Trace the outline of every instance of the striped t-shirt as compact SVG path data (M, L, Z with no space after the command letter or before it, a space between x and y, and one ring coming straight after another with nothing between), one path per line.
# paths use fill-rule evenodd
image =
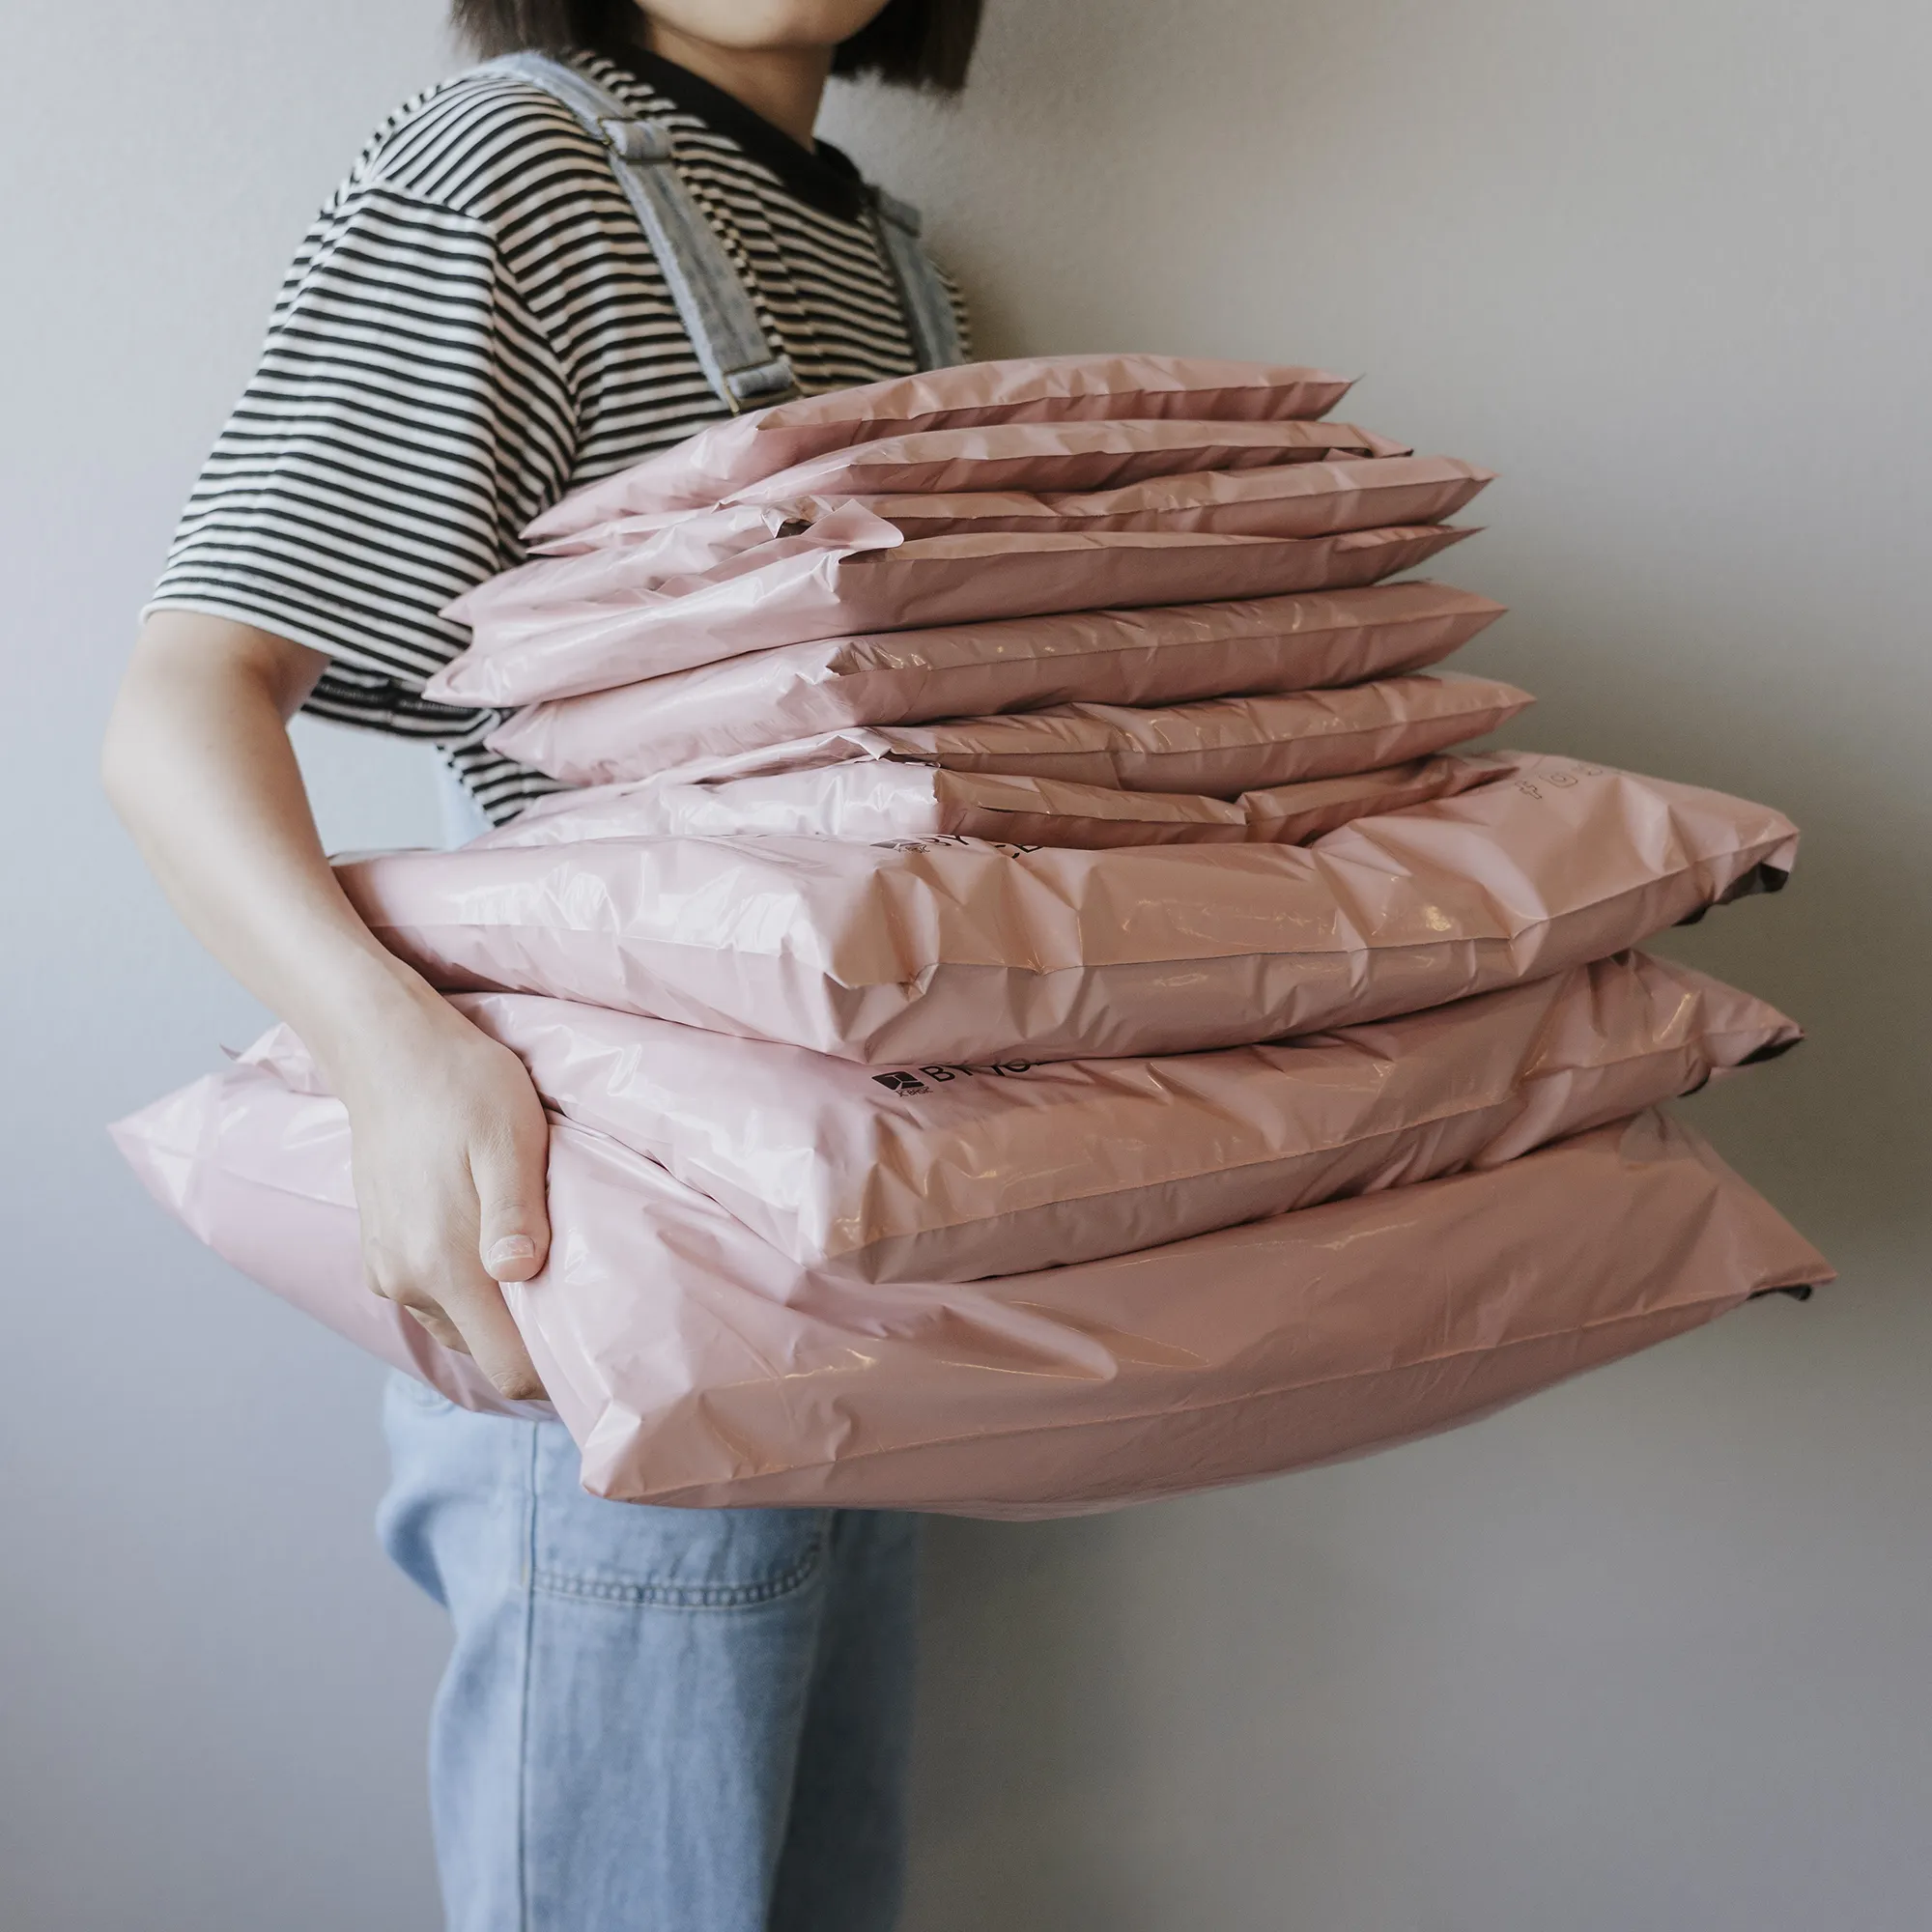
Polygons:
M492 753L480 743L502 714L440 706L421 696L427 679L467 645L467 633L437 613L459 594L524 556L518 531L569 490L684 439L725 412L701 372L650 248L602 150L559 102L518 79L483 69L449 80L406 105L380 129L306 236L280 295L257 369L196 483L151 608L184 608L233 618L326 653L330 662L305 709L340 722L436 741L492 820L503 822L554 781ZM645 53L619 64L582 53L582 69L671 130L678 167L752 289L765 328L809 393L899 376L917 367L896 283L867 216L866 188L849 159L824 144L809 151L699 77Z

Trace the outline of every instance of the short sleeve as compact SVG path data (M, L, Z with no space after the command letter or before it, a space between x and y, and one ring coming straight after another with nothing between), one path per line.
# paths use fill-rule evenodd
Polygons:
M571 472L577 433L569 384L505 264L489 224L381 181L351 181L312 227L284 284L258 365L200 474L150 608L194 609L245 622L326 653L333 662L311 704L325 715L430 737L455 738L483 724L482 715L430 704L419 696L427 678L466 647L466 632L438 613L455 597L521 557L516 533L560 494Z

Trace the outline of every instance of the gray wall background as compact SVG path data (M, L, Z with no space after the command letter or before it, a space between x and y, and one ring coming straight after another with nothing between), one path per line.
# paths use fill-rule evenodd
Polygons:
M1843 1286L1806 1307L1769 1305L1458 1435L1356 1465L1087 1523L936 1530L914 1932L1222 1925L1239 1932L1918 1932L1932 1895L1925 1272L1926 629L1921 582L1931 15L1901 1L1211 0L998 0L976 92L954 115L859 95L835 104L836 135L929 215L979 302L986 353L1149 346L1362 368L1364 419L1504 471L1453 574L1515 607L1472 658L1543 694L1521 740L1759 794L1793 811L1810 837L1795 885L1672 942L1808 1021L1805 1052L1693 1105L1697 1120L1843 1266ZM174 927L94 790L93 749L136 609L201 453L238 386L298 233L381 114L448 64L433 0L15 3L0 90L11 298L0 311L11 713L4 972L6 1321L0 1921L22 1932L425 1932L437 1921L417 1768L441 1631L371 1547L376 1372L199 1252L119 1172L99 1126L247 1038L261 1016ZM302 726L327 833L341 846L436 837L434 781L417 754Z

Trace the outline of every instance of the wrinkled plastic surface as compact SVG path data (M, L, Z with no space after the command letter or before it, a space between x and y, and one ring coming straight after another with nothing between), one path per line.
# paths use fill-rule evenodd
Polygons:
M566 760L577 770L611 769L619 757L656 774L702 757L724 755L851 726L989 715L1077 701L1148 706L1236 695L1337 686L1422 668L1446 657L1503 613L1503 606L1430 581L1264 599L1027 617L952 628L883 633L769 650L526 709L499 728L491 743L505 754L540 770Z
M1683 1094L1726 1070L1795 1045L1800 1029L1762 1001L1681 966L1632 953L1418 1014L1289 1043L1142 1060L931 1065L875 1073L810 1052L523 994L456 994L457 1008L522 1059L550 1107L651 1157L805 1266L837 1266L869 1279L960 1280L1104 1258L1279 1212L1497 1162ZM299 1091L317 1091L320 1076L291 1031L281 1027L244 1055Z
M1185 1492L1360 1454L1471 1420L1539 1389L1701 1324L1759 1292L1830 1280L1826 1261L1686 1128L1647 1114L1486 1170L1305 1209L1129 1256L970 1284L873 1284L799 1266L648 1158L567 1122L554 1126L550 1165L551 1265L505 1295L556 1408L582 1451L585 1487L613 1499L698 1506L781 1504L907 1508L987 1517L1050 1518ZM362 1286L344 1110L334 1101L293 1094L261 1069L237 1067L121 1124L116 1137L152 1186L162 1169L193 1180L155 1191L198 1203L198 1233L265 1285L362 1340L372 1305L393 1326L410 1319Z
M1009 491L1079 492L1121 488L1165 476L1339 460L1406 457L1408 446L1351 423L1292 421L1256 423L1115 420L983 426L884 438L834 451L743 487L724 499L728 503L781 504L814 496L839 499L888 494L951 495Z
M589 599L526 603L516 573L481 585L450 609L473 629L471 647L430 679L425 691L436 700L486 705L516 705L612 687L758 650L872 631L925 628L1105 608L1263 597L1364 584L1416 567L1473 532L1462 526L1402 526L1301 541L1179 532L999 533L898 541L895 529L893 546L856 548L809 537L774 540L768 564L753 550L699 579L656 580ZM608 561L603 556L545 560L544 564Z
M827 551L850 554L898 547L905 539L902 529L855 501L759 507L723 507L653 520L650 534L579 553L535 556L474 586L447 606L443 614L491 638L511 621L554 610L645 594L685 597L752 572L767 584L788 582L800 559Z
M879 495L851 499L912 538L978 530L1176 529L1283 537L1311 537L1371 527L1438 522L1464 508L1494 476L1457 458L1415 456L1276 465L1257 469L1189 472L1098 492ZM666 512L616 520L544 546L554 555L649 543L666 554L702 554L708 542L720 553L741 541L745 517L812 519L842 499L820 497L786 505L688 512L680 538Z
M417 1377L462 1407L484 1413L550 1417L549 1404L506 1402L469 1356L443 1349L401 1307L370 1291L362 1264L345 1116L339 1102L316 1091L302 1093L262 1069L243 1065L202 1078L109 1127L116 1144L153 1197L231 1264L387 1364Z
M707 505L736 489L829 451L869 439L989 423L1116 418L1250 421L1317 418L1337 405L1352 381L1324 371L1202 358L1129 354L1066 355L976 362L798 399L715 424L666 451L576 492L533 523L525 534L534 543L566 536L616 516Z
M555 794L535 802L509 824L471 842L482 848L560 844L587 838L706 836L810 836L868 843L942 837L1090 849L1157 843L1306 842L1357 818L1460 793L1499 777L1507 767L1496 759L1449 754L1423 758L1349 777L1310 781L1247 792L1233 801L868 760L765 777L693 785L643 781Z
M690 763L660 776L678 783L804 771L853 762L896 761L1094 786L1234 798L1257 788L1361 773L1431 754L1498 728L1534 702L1527 693L1497 680L1461 675L1414 674L1339 689L1218 699L1154 708L1084 705L914 725L847 728L811 739ZM555 762L541 767L569 783L600 784L650 777L652 767L630 757L586 765L553 752Z
M877 1065L1185 1052L1252 1042L1413 1010L1609 955L1729 896L1781 883L1795 859L1797 831L1780 812L1713 791L1531 753L1510 753L1511 772L1461 796L1357 820L1303 847L1259 844L1028 850L961 840L867 847L816 838L599 839L573 845L391 854L341 863L336 875L381 941L443 988L538 991L754 1037L773 1038Z
M704 572L749 549L775 539L801 521L815 521L820 506L716 505L631 517L543 547L547 557L569 559L620 544L630 554L633 570L645 557L655 562L664 576Z

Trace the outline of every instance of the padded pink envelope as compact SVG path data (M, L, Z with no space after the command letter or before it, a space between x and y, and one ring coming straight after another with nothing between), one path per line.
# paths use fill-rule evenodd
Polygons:
M1552 1383L1699 1325L1757 1293L1830 1280L1825 1260L1686 1128L1646 1114L1492 1168L1272 1217L1129 1256L970 1284L872 1284L798 1265L647 1158L585 1128L554 1126L550 1168L552 1265L506 1296L556 1408L582 1451L585 1487L614 1499L674 1504L895 1507L1010 1519L1063 1516L1236 1482L1371 1451L1473 1419ZM201 1082L118 1125L115 1138L152 1191L204 1239L258 1281L473 1406L497 1406L468 1362L423 1342L411 1318L365 1289L350 1179L347 1118L337 1101L293 1094L261 1068L240 1067Z
M1280 465L1255 469L1182 473L1100 492L1034 494L1023 492L884 495L848 498L913 538L988 530L1177 529L1257 535L1309 537L1376 526L1435 523L1463 509L1493 477L1480 468L1449 457L1389 457ZM668 548L672 535L694 555L710 546L723 555L739 538L739 519L757 513L770 520L809 520L839 505L838 497L812 497L795 505L650 514L612 522L544 546L553 554L569 555L651 542ZM681 514L693 528L672 521Z
M995 425L884 438L833 451L745 486L724 499L725 503L785 504L809 497L839 499L888 494L944 495L1006 491L1061 492L1116 489L1155 478L1207 470L1235 470L1333 460L1407 456L1407 446L1355 424L1301 421L1212 422L1115 420Z
M874 759L701 784L631 781L540 798L509 824L471 842L477 848L563 844L587 838L764 835L823 837L867 843L946 837L1011 843L1092 848L1156 843L1307 842L1352 820L1472 789L1511 769L1497 757L1444 754L1345 777L1302 781L1247 792L1234 800L1069 783L1061 781L959 771Z
M1445 658L1503 613L1501 605L1430 581L1406 582L1254 600L1033 616L948 628L881 633L772 649L527 708L500 730L499 748L543 770L554 759L582 770L609 769L621 757L655 775L702 757L729 754L854 725L916 723L1088 701L1141 706L1220 696L1338 686L1424 668Z
M876 1065L1172 1053L1254 1042L1425 1008L1608 955L1728 897L1781 883L1796 856L1797 831L1779 812L1716 792L1536 754L1515 753L1496 781L1458 796L1355 821L1303 847L1264 844L1026 849L944 839L869 847L818 838L603 839L564 846L401 853L341 863L336 876L376 936L442 987L540 992L813 1049Z
M1795 1045L1799 1028L1762 1002L1684 967L1631 953L1421 1013L1283 1044L1154 1059L918 1066L874 1073L827 1056L551 999L514 994L454 995L459 1009L524 1060L548 1106L654 1159L804 1266L833 1266L872 1279L957 1280L1098 1259L1322 1202L1497 1162L1697 1088L1717 1074ZM289 1029L276 1028L244 1056L298 1091L321 1091L318 1071Z
M439 701L510 706L611 687L757 650L876 630L916 629L1089 609L1257 597L1364 584L1418 566L1473 532L1444 526L1401 526L1304 540L1152 531L964 535L902 541L891 526L868 518L885 536L857 532L850 544L828 542L823 523L806 536L773 540L767 564L758 550L740 553L724 571L663 581L647 570L638 586L554 603L530 601L516 571L483 584L454 603L447 613L474 627L471 647L429 680L426 694ZM620 565L624 553L545 560L525 568L545 574L564 565Z
M1432 753L1497 729L1533 702L1528 694L1497 680L1460 675L1415 674L1334 690L1216 699L1158 708L1080 705L924 724L850 728L811 739L691 763L661 776L679 783L794 772L855 762L889 761L1101 786L1232 798L1258 788L1360 773ZM540 750L511 724L488 741L572 784L600 784L653 776L647 763L620 756L593 763L572 757L554 742L568 734L553 726Z
M1337 405L1350 386L1350 379L1316 370L1204 358L1127 354L1067 355L976 362L798 399L711 425L694 438L573 494L539 519L525 533L533 543L567 535L620 515L704 506L752 482L840 447L872 439L993 423L1067 420L1157 419L1253 421L1317 418Z

